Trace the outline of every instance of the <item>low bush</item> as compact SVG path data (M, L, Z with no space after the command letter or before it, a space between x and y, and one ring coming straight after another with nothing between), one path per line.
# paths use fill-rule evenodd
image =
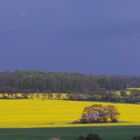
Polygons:
M140 140L140 136L135 136L137 137L133 137L133 140Z
M86 136L80 136L76 139L79 140L102 140L99 135L94 133L91 133Z
M53 137L48 140L59 140L61 139L57 137Z

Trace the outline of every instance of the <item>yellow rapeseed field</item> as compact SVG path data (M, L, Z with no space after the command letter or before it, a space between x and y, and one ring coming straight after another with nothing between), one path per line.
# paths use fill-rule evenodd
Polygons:
M121 114L119 123L98 124L72 124L72 122L79 119L82 113L83 108L90 105L95 104L101 104L98 102L90 102L70 101L66 101L46 100L0 100L0 128L18 128L39 127L63 127L63 126L67 127L74 126L93 126L114 125L140 125L140 105L128 104L115 104L118 108ZM101 103L104 104L106 103Z
M127 90L131 91L135 90L140 91L140 88L127 88Z

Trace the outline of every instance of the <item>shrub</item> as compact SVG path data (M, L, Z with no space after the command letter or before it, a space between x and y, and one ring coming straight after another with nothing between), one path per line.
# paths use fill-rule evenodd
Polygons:
M99 135L94 133L91 133L86 136L80 136L76 139L79 140L102 140Z
M133 140L140 140L140 136L135 136L137 137L133 137Z
M79 140L86 140L84 136L80 136L76 139Z
M59 140L61 139L57 137L53 137L48 140Z

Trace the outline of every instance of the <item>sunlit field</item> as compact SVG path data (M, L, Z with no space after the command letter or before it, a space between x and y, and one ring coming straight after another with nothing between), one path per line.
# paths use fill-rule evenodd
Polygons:
M135 90L140 91L140 88L127 88L127 90L131 91Z
M79 119L82 113L82 110L87 106L94 104L100 104L97 102L90 102L70 101L65 101L45 100L0 100L0 128L24 128L45 127L62 127L89 126L111 126L130 125L140 125L140 105L128 104L114 104L118 107L120 114L121 112L120 118L120 122L118 123L98 124L72 124L72 122Z

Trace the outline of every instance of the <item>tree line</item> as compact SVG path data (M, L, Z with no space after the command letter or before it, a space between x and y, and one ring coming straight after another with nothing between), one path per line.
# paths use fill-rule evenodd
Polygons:
M76 73L63 73L49 72L29 71L16 71L14 72L0 72L0 93L15 93L19 92L26 93L41 93L39 92L46 93L53 93L51 92L60 93L93 93L101 89L112 90L121 90L126 88L127 84L126 80L124 78L115 76L97 76L87 75Z
M13 72L0 72L0 98L3 99L50 99L71 100L99 101L118 102L124 102L139 103L140 101L140 91L136 91L136 90L131 91L131 94L128 94L127 90L125 89L129 86L134 87L139 85L140 78L136 77L132 77L110 76L102 76L86 75L78 73L65 73L51 72L29 71L15 71ZM119 93L116 92L119 91Z

